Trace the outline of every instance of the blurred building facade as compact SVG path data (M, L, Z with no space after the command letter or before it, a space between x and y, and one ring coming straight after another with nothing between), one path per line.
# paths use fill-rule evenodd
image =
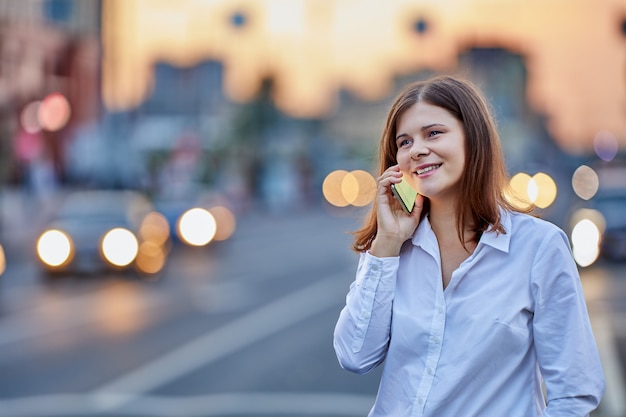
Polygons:
M63 180L65 163L64 152L71 131L82 124L99 118L102 111L100 95L100 0L29 0L19 1L1 0L0 5L0 105L2 112L0 123L1 138L2 178L3 182L28 185L36 188L37 178L42 176L47 178L46 186ZM69 104L71 115L63 125L48 129L38 125L36 120L29 123L24 120L30 116L23 110L32 103L36 109L49 95L63 97Z
M238 200L257 199L274 208L297 206L317 197L324 175L335 168L374 170L373 160L389 103L403 84L440 72L462 73L473 79L487 94L496 112L510 171L546 172L565 185L576 166L590 156L588 146L567 148L550 129L556 101L544 100L552 110L541 113L535 104L550 91L538 90L537 80L551 71L537 73L538 59L554 48L571 51L567 36L589 7L579 1L571 7L577 11L556 24L546 51L536 51L538 38L522 44L524 22L531 22L539 4L492 6L480 19L469 11L448 16L437 12L443 6L424 2L423 6L392 2L385 8L366 0L362 23L341 27L347 16L346 1L322 2L295 0L287 7L284 2L222 2L117 0L0 0L0 81L2 182L42 189L55 182L73 186L141 188L152 194L183 198L210 187ZM24 109L34 102L41 102L52 93L66 97L71 114L66 124L56 129L24 129ZM603 21L607 30L589 37L590 43L610 37L612 46L619 45L626 33L626 6L614 0L601 0L590 21ZM373 32L364 25L381 19L395 30L385 34L389 51L365 47ZM520 15L499 37L494 34L503 22L479 26L479 22L501 16L509 17ZM335 78L329 77L330 63L325 61L330 44L335 51ZM546 13L554 15L564 1L554 0ZM585 102L582 93L573 95L567 104ZM559 211L569 203L563 198L550 210ZM616 56L604 65L613 71ZM591 45L584 44L579 53L587 53ZM304 34L304 28L315 29L312 36ZM457 22L459 30L454 32L451 22Z
M136 106L148 95L154 80L153 67L159 60L179 66L192 66L206 59L215 59L224 64L224 88L229 98L239 102L250 100L258 92L263 80L269 76L275 79L273 98L279 109L295 117L323 117L336 109L336 90L344 89L362 100L380 100L388 95L394 78L424 69L442 72L454 70L458 63L458 56L470 48L504 48L523 57L528 70L528 81L524 95L535 110L545 115L551 135L570 152L581 153L590 151L591 138L603 129L613 133L621 144L626 146L626 123L620 110L626 105L626 83L624 79L626 3L622 0L600 0L593 2L582 0L515 0L506 2L489 0L454 1L360 0L357 7L354 0L312 0L204 1L104 0L103 5L103 42L106 52L103 76L103 100L110 109L125 109Z

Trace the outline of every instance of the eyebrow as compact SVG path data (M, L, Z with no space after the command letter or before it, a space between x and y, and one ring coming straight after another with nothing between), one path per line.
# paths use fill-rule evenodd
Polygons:
M433 123L421 127L420 129L422 132L434 127L445 127L447 126L441 123ZM408 135L407 133L402 133L398 135L397 135L395 139L396 141L400 139L405 136L409 136Z
M445 127L445 125L441 123L431 123L433 124L426 125L421 128L421 131L424 131L429 129L433 127Z

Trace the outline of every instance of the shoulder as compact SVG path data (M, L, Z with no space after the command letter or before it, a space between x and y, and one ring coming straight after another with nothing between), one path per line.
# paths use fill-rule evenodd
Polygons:
M508 212L510 219L510 252L524 264L529 266L530 278L533 285L533 289L538 300L542 300L547 296L543 292L543 288L559 288L564 291L570 291L577 288L579 277L570 242L568 237L562 229L553 223L528 214Z
M549 233L563 233L562 229L553 223L544 219L529 214L517 212L510 212L508 211L504 214L510 218L511 232L522 232L525 230L530 230L535 232L539 231Z
M528 214L516 212L511 212L507 211L504 215L508 217L506 232L510 234L510 238L515 241L519 241L531 244L539 245L542 243L569 243L566 233L559 227L553 223L535 216Z

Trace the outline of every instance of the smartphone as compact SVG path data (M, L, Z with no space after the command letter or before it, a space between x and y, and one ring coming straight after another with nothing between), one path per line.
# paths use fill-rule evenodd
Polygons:
M391 189L393 194L399 202L404 211L408 214L411 214L415 204L415 200L418 194L418 192L403 178L401 182L397 184L391 184Z

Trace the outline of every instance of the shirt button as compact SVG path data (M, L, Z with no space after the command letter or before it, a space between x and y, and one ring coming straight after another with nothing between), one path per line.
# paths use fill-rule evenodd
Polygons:
M424 400L422 399L424 398L419 397L418 399L418 403L419 405L423 405Z
M436 344L439 344L440 342L440 338L438 336L434 336L433 338L433 342Z
M427 373L430 377L431 376L433 375L433 371L432 368L428 367L427 369Z
M373 265L372 267L372 271L376 272L376 270L377 272L379 268L378 265Z

